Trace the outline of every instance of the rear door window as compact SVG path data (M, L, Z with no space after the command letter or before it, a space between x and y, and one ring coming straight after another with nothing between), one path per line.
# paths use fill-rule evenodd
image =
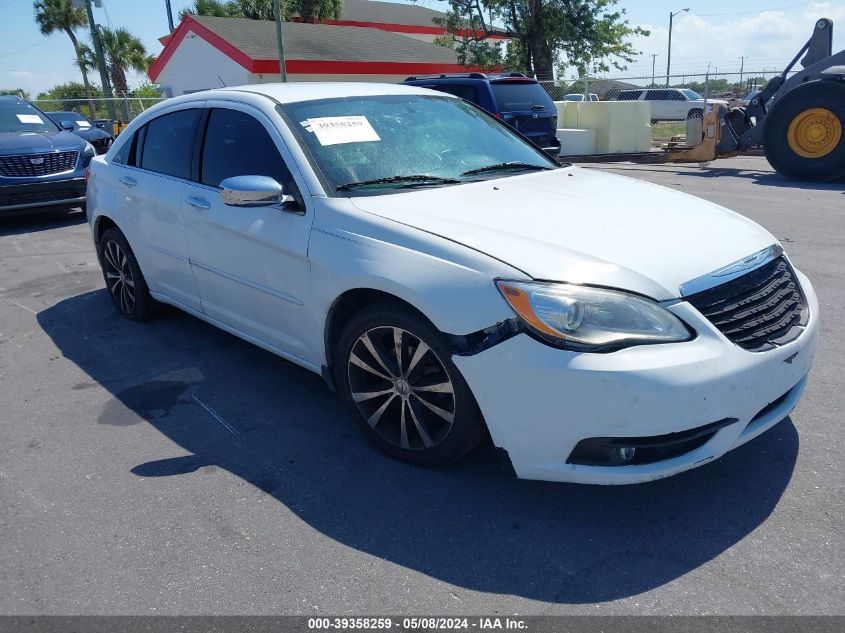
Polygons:
M642 92L643 91L622 91L618 96L617 100L621 101L632 100L637 100Z
M500 112L517 111L531 111L536 104L548 109L555 109L554 103L549 95L538 83L521 81L511 81L507 82L492 82L491 86Z
M191 175L192 159L197 127L201 113L201 109L187 109L163 115L151 121L144 127L145 133L140 135L136 146L142 146L140 158L136 156L136 162L143 169L183 179L189 179Z

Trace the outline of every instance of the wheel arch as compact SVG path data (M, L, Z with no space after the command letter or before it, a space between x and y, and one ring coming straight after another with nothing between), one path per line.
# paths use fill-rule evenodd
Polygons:
M390 301L400 305L424 319L439 333L447 337L451 336L441 331L425 313L404 298L384 290L368 287L359 287L346 290L333 301L328 311L324 325L324 334L325 356L327 365L323 370L323 376L331 388L335 388L333 376L334 362L334 348L343 326L350 318L365 307L379 301Z
M94 227L94 237L96 245L98 246L101 239L106 230L110 228L119 228L116 222L108 216L100 214L95 218Z

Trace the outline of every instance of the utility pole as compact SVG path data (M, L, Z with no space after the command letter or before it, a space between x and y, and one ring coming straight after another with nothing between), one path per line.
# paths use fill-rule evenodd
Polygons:
M171 4L171 0L165 0L169 29L171 33L174 31L174 25Z
M690 8L686 8L676 12L670 12L670 17L668 39L667 64L666 81L666 87L669 87L670 81L671 50L672 31L673 21L674 16L675 16L682 12L688 12Z
M280 4L279 0L274 0L274 9L276 26L276 30L278 53L281 82L286 82L287 80L285 63L283 37L282 32L282 18L280 10Z
M85 2L91 34L95 50L96 57L102 84L103 93L109 98L107 101L107 108L110 119L115 120L115 105L111 99L114 96L112 90L105 61L99 29L94 18L92 7L92 0L85 0Z
M741 64L739 80L740 86L742 83L744 67L744 60L747 56L741 56Z
M656 58L659 54L660 53L655 53L651 55L653 59L652 70L652 76L651 87L655 87L656 86L655 81L655 68Z

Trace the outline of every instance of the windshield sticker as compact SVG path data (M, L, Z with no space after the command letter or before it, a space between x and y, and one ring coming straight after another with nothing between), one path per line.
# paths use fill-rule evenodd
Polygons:
M300 123L308 131L314 133L322 146L350 143L380 141L381 139L365 116L341 116L339 117L330 117L310 118Z
M84 128L91 127L91 124L87 121L79 120L75 121L75 122L78 127Z
M38 124L43 124L44 122L40 116L32 114L16 114L17 117L21 123Z

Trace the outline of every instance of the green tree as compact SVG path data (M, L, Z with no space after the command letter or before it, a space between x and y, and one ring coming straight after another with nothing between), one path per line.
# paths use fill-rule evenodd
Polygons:
M28 92L24 90L19 88L13 89L0 89L0 96L17 96L22 98L26 100L30 100L30 96Z
M505 65L524 70L542 80L552 79L555 67L573 67L581 74L605 72L611 67L621 70L639 54L627 39L634 35L648 35L647 31L630 25L624 17L624 9L617 9L618 0L446 0L449 5L445 27L463 42L455 47L461 57L462 48L467 52L462 61L465 65L483 65L476 62L492 59L501 54L501 48L486 37L494 30L490 22L504 25L504 30L513 38L504 57ZM480 32L480 36L464 36L465 29Z
M84 85L78 82L69 82L54 86L48 90L39 93L33 101L35 105L46 111L75 111L82 112L91 118L101 118L106 116L105 107L95 107L88 113L83 106L88 101L87 96L84 100L81 96L84 92ZM103 96L102 92L98 86L92 84L90 88L93 102L97 104L96 100Z
M274 20L273 0L195 0L191 6L181 11L180 16L191 15L198 15L243 18L261 20ZM295 15L301 17L304 22L318 22L329 19L339 18L342 14L343 0L288 0L282 2L280 6L284 18Z
M131 96L134 98L161 98L163 94L159 86L148 81L145 81L131 91Z
M96 109L92 98L91 87L87 73L88 68L84 64L80 52L80 44L74 31L79 28L88 28L88 21L85 9L74 7L72 0L35 0L33 7L35 14L35 20L41 33L46 36L59 31L65 32L72 42L76 56L76 62L82 74L84 92L88 101L88 106L92 115Z
M194 0L193 5L180 11L180 20L187 15L196 15L222 17L237 17L241 18L245 17L236 2L232 2L223 0Z

